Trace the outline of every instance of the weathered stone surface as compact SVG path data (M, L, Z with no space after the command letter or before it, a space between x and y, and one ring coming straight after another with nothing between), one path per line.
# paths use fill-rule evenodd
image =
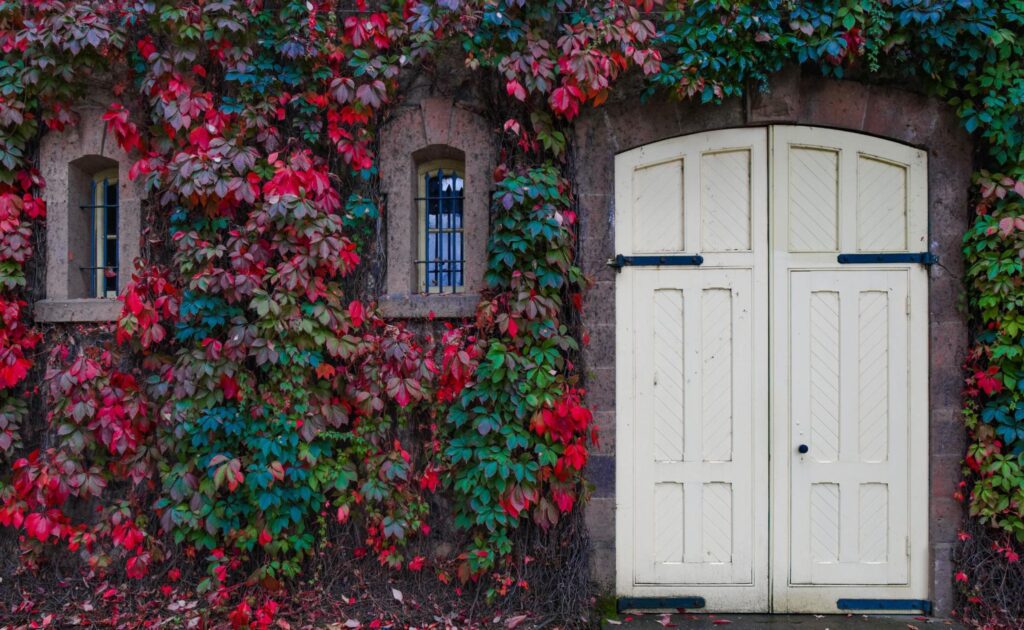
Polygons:
M930 405L943 408L955 405L961 400L962 376L961 365L952 363L938 364L933 361L931 365L930 376L930 388L931 396Z
M614 367L590 368L588 365L586 386L587 390L586 401L594 411L615 411L615 393L616 387Z
M956 539L956 534L960 529L963 516L962 505L951 497L947 498L933 496L930 501L930 513L931 517L930 528L930 541L933 547L940 543L953 543Z
M424 294L384 295L378 303L384 317L398 319L455 319L470 318L474 316L480 299L479 293L437 295Z
M615 570L615 552L614 548L595 547L591 551L591 578L597 588L601 591L605 591L609 592L614 588Z
M615 461L613 456L606 455L594 454L589 458L586 470L588 479L594 484L595 488L594 497L614 497L615 487ZM613 527L614 523L609 525Z
M585 364L594 368L601 367L614 368L614 348L616 340L616 334L614 320L614 309L605 309L602 303L600 315L604 315L606 310L611 310L612 318L605 317L595 318L599 323L588 328L590 343L584 347L583 353Z
M608 497L594 498L586 505L585 518L593 545L597 547L613 548L615 541L614 514L615 510L615 503L614 498Z
M867 115L871 88L858 83L826 79L816 77L812 79L805 77L801 82L800 114L794 122L800 124L808 124L859 131L864 129L865 119Z
M596 274L596 279L604 280L613 279L612 271L604 263L615 254L614 210L615 202L613 195L582 195L579 201L580 223L580 264L588 274Z
M615 322L615 287L614 280L596 282L584 296L584 323L588 328L595 327L600 324L606 326ZM595 332L591 332L591 345L602 344L602 347L611 349L610 359L614 357L614 350L613 343L610 347L607 340L601 340L596 337L610 334L614 337L614 331L602 330ZM615 364L610 361L604 361L602 365L588 365L588 367L601 367Z
M614 455L615 451L615 412L606 410L594 412L594 423L598 431L598 445L590 447L593 453L609 455Z
M931 477L930 488L931 496L935 498L952 498L962 477L960 473L960 466L962 459L962 455L931 455L930 472Z
M933 582L933 608L939 616L946 616L955 606L955 596L953 587L955 570L952 558L954 545L947 543L937 543L933 549L933 572L932 576Z
M965 452L966 444L966 437L962 417L962 409L958 406L943 408L932 408L931 413L930 440L930 448L932 456L943 455L952 455L961 458Z
M796 121L799 115L801 99L800 86L800 67L790 66L773 76L767 91L762 91L757 89L749 90L746 97L747 111L747 123L754 124L786 123Z

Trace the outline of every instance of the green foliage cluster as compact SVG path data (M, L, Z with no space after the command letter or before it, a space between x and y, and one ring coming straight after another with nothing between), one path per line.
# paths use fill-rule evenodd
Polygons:
M496 560L514 552L508 531L517 526L521 514L532 514L534 521L545 529L557 522L561 513L571 512L578 495L578 479L587 460L587 443L592 414L584 407L569 356L579 348L562 318L568 296L579 306L584 281L581 272L573 263L573 241L570 226L576 221L569 201L569 185L553 166L545 166L502 177L494 194L495 204L503 209L495 223L488 247L487 283L496 293L479 305L476 328L480 336L464 357L473 361L470 379L460 387L449 411L444 452L451 463L456 525L480 531L468 553L466 570L473 572L494 568ZM457 343L446 354L446 360L456 351L464 353L455 334L448 339Z
M965 237L965 255L968 261L968 296L980 329L965 365L967 376L964 417L972 439L965 462L965 473L974 482L969 493L970 513L1011 535L1018 543L1024 541L1024 427L1024 273L1024 180L984 173L978 177L981 193L977 218Z

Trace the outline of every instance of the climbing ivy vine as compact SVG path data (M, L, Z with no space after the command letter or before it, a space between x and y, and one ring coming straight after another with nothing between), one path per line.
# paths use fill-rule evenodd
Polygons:
M231 584L242 581L275 588L298 575L323 538L325 519L353 525L381 564L418 571L426 559L407 553L408 541L429 531L431 494L443 491L471 542L456 559L463 581L503 567L516 552L510 533L527 521L549 528L586 498L582 473L594 435L575 358L582 335L571 323L587 284L575 264L573 193L566 162L572 120L586 107L602 105L625 75L642 77L645 98L660 92L713 104L766 85L769 76L792 62L819 68L826 76L908 81L950 102L981 146L977 217L966 237L969 308L979 331L969 356L964 416L971 438L963 497L973 514L1020 544L1024 417L1017 404L1024 387L1021 313L1024 152L1024 2L1017 0L728 1L428 0L365 2L282 0L48 2L0 2L0 427L0 524L20 530L28 563L60 544L100 569L141 577L180 553L206 559L204 589L215 604L229 601ZM441 57L457 57L468 71L498 79L505 153L495 176L486 290L474 321L450 327L438 340L383 319L352 279L366 253L361 236L386 211L376 191L375 131L391 107L401 102L401 80ZM26 271L45 212L35 154L40 136L75 125L74 105L94 83L109 85L113 101L104 116L109 135L136 157L130 173L149 192L153 228L123 296L124 310L107 347L89 347L69 338L44 340L29 315ZM48 441L25 429L33 395L46 398ZM242 600L231 617L239 626L267 617Z

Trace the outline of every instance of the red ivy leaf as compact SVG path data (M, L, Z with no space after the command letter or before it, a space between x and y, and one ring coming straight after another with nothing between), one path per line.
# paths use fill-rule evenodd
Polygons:
M33 513L26 516L24 520L25 529L29 535L44 543L55 528L46 515L39 513Z
M227 374L222 374L220 380L220 385L226 399L236 399L241 400L240 390L234 377Z
M363 305L358 301L353 300L349 305L348 310L352 325L356 327L362 326L364 312Z

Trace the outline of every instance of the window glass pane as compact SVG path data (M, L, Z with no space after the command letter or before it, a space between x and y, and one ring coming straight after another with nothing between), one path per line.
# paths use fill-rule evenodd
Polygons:
M463 195L464 181L458 171L439 169L425 173L425 217L423 238L425 283L428 290L453 290L463 285L462 270L462 259Z
M116 239L109 239L106 244L106 263L108 268L100 271L105 281L106 292L105 290L106 297L116 297L118 289L117 267L111 267L116 264L117 258L117 243Z
M106 198L105 203L109 205L116 205L119 203L118 196L118 187L117 180L111 180L105 180L106 186Z
M117 225L118 219L118 210L117 206L108 206L105 209L105 234L108 239L116 238L118 234L118 229Z
M105 241L104 246L105 250L104 263L105 269L98 271L104 277L105 297L116 297L118 289L117 267L118 263L118 186L116 180L106 180L104 205L105 227Z
M80 263L80 268L86 279L88 297L112 298L117 296L118 282L118 183L117 178L104 173L94 177L90 186L90 196L81 207L87 216L89 233L89 255L88 262Z

